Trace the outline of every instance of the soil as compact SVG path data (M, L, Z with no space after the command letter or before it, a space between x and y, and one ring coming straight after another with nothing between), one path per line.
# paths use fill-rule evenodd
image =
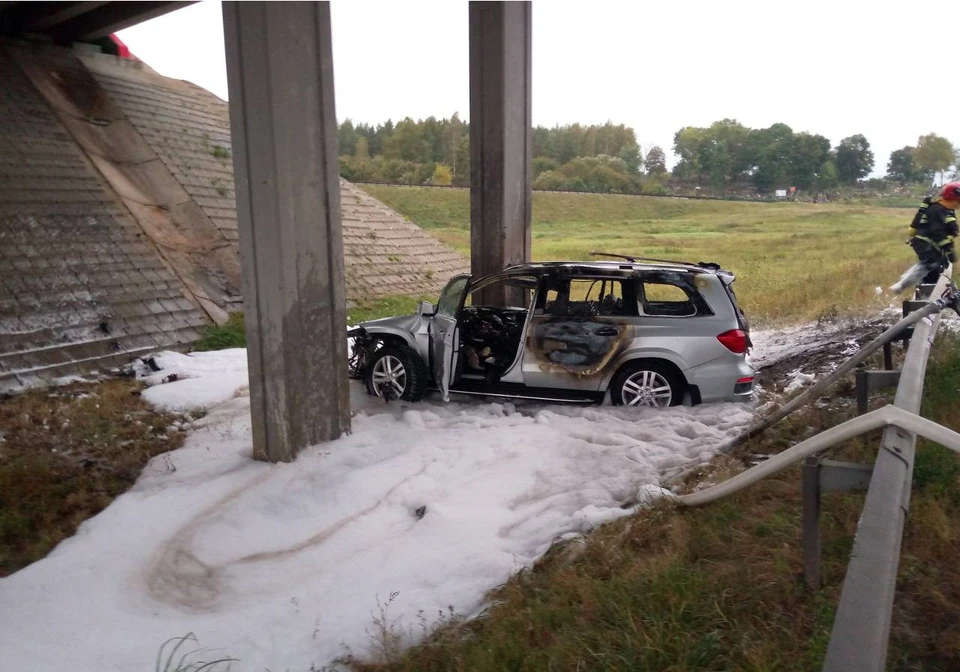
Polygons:
M775 331L762 331L755 334L754 339L758 344L751 353L750 360L757 372L757 384L760 388L759 399L761 403L770 400L772 396L781 395L798 373L811 375L818 379L834 370L894 323L896 315L883 315L867 319L844 319L796 327ZM868 366L879 368L883 367L882 350L867 360ZM894 361L902 357L904 349L900 342L893 342Z

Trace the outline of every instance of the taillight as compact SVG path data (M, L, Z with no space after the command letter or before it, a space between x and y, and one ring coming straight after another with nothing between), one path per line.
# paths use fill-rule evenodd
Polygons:
M739 329L735 329L723 333L717 336L718 341L725 347L732 352L736 354L742 354L746 352L748 340L745 332Z

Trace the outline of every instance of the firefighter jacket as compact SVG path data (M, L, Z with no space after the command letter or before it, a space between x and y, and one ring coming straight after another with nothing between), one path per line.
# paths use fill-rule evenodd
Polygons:
M952 243L954 238L960 235L960 230L954 210L948 208L940 202L933 202L928 205L921 215L914 227L916 231L914 237L932 244L939 248L943 248Z

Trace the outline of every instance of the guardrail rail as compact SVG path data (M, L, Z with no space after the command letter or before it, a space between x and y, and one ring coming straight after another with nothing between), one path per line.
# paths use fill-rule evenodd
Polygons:
M896 584L904 525L909 508L917 432L891 423L884 431L854 543L823 668L825 672L881 670L885 668ZM940 319L939 313L934 313L916 323L901 370L893 406L913 414L919 413L928 358ZM930 297L939 297L948 286L945 274L934 287Z

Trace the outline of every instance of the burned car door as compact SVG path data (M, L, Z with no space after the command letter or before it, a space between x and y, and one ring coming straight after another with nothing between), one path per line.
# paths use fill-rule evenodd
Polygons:
M459 275L451 279L441 294L435 315L431 319L429 330L432 371L436 384L441 391L446 402L449 398L449 389L457 368L457 359L459 347L458 316L470 283L470 275Z
M569 389L597 390L607 370L633 339L634 328L631 322L636 315L635 285L630 280L618 277L576 278L547 278L538 297L525 342L523 369L524 382L527 386Z

